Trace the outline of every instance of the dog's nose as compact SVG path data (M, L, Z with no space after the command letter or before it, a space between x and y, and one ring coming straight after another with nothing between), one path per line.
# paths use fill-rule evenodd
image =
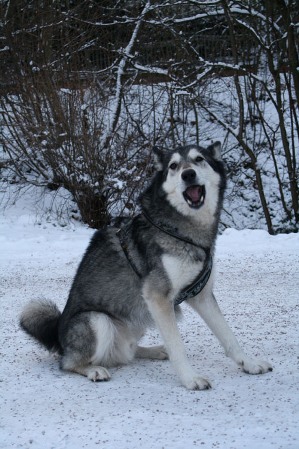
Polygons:
M182 172L181 176L184 182L189 183L190 183L194 182L196 178L196 174L195 170L191 169L187 169Z

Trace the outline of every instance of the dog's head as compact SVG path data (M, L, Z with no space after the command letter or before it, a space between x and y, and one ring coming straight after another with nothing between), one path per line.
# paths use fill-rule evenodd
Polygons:
M219 141L206 148L194 145L180 147L172 151L163 150L156 147L154 149L157 170L162 172L162 188L169 203L184 215L198 216L198 209L207 210L213 214L216 210L217 206L225 186L225 181L224 168L220 152L221 146Z

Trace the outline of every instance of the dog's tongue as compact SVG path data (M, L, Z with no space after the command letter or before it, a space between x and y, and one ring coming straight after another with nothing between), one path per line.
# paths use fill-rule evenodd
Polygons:
M193 202L195 203L200 201L200 198L201 190L200 186L191 186L186 189L186 192L188 196L192 201Z

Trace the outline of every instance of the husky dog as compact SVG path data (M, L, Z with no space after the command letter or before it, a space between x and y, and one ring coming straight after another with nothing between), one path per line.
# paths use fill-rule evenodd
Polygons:
M66 306L61 314L53 302L34 301L28 304L22 314L20 322L23 329L52 351L58 351L61 355L61 369L78 373L94 381L103 381L111 378L107 368L130 362L134 357L156 359L169 358L182 384L189 390L201 390L210 388L209 381L199 376L189 363L177 325L176 314L180 302L184 300L201 316L219 340L227 354L246 372L252 374L261 374L272 370L270 363L250 358L244 353L221 313L213 294L213 267L212 260L225 186L225 174L220 152L220 142L205 147L190 145L166 151L155 148L156 172L151 183L140 197L141 213L131 220L125 220L118 231L115 226L97 231L93 237L75 276ZM137 345L147 327L154 324L158 327L165 345L146 348Z

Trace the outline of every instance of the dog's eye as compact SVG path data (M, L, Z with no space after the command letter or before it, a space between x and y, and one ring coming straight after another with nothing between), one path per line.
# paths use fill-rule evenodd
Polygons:
M169 168L172 170L175 170L178 166L179 165L175 162L171 163L173 164L170 164Z
M203 161L205 159L201 156L197 156L195 160L195 162L197 162L198 163Z

